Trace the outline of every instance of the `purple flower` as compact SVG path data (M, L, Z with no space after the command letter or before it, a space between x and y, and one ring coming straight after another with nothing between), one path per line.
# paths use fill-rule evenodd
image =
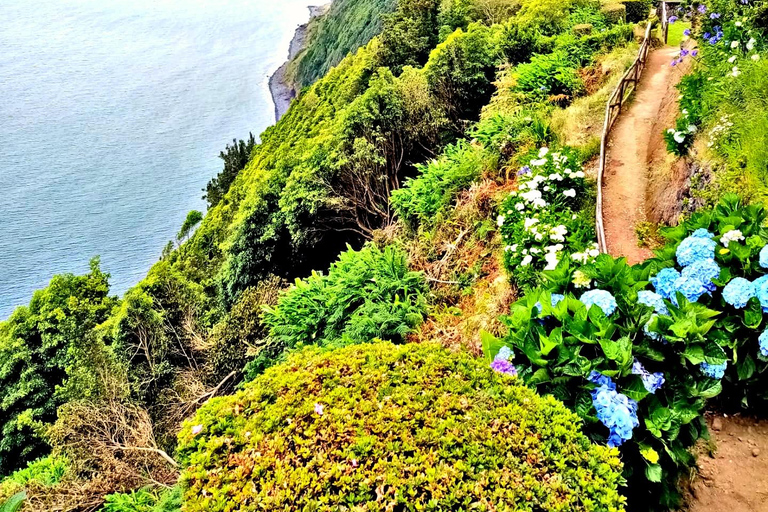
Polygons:
M705 39L709 39L711 36L712 35L708 32L706 32L703 34L703 38Z
M530 167L526 165L527 166L523 166L518 172L517 175L520 176L530 173L531 171Z
M490 365L493 370L499 373L515 376L517 375L517 371L514 365L507 360L503 359L495 359Z
M316 403L314 407L314 412L321 416L323 415L324 411L324 407L322 404Z
M699 13L703 14L705 13L707 9L705 5L703 4L701 4L697 9Z
M721 14L719 13L711 13L710 15L710 19L719 19L721 16Z
M678 17L674 15L668 18L668 22L671 24L675 23L678 19Z
M691 30L689 29L685 29L683 33L686 36L690 36L691 34Z
M691 51L691 55L692 57L696 57L698 55L698 51L699 50L695 49Z
M686 49L681 49L680 54L681 57L687 56L689 53L690 52Z
M191 432L194 435L196 435L202 432L203 428L203 426L201 425L196 425L192 427Z
M675 66L680 62L676 59L672 61L670 65L674 67Z

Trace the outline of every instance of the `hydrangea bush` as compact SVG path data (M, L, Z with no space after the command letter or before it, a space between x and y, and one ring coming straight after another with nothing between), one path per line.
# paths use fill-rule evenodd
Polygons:
M586 263L591 261L598 255L593 222L586 213L581 211L587 191L585 174L575 152L568 147L556 152L543 146L518 173L518 188L503 202L497 220L505 245L504 262L513 282L526 285L534 284L539 280L541 271L554 269L563 258Z
M566 260L546 274L546 284L514 304L505 320L510 332L501 344L485 343L492 357L499 345L512 350L506 359L514 365L520 377L543 394L551 394L567 403L585 422L587 432L596 442L621 447L628 482L629 506L648 511L648 503L658 504L660 510L679 504L678 479L695 460L688 449L707 433L702 410L709 399L721 396L726 404L758 405L768 399L768 331L762 314L768 310L768 235L763 225L767 214L761 206L743 205L737 196L726 196L715 209L697 214L678 226L661 230L669 243L644 264L629 266L626 261L601 254L594 262L582 266Z

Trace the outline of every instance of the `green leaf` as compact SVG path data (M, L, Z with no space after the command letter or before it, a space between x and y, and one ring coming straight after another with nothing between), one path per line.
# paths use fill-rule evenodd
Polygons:
M700 392L699 391L699 396L705 399L708 399L718 395L722 390L722 385L719 379L716 383L707 388Z
M551 377L548 371L544 368L540 368L531 376L528 383L534 385L545 383L551 381Z
M22 491L7 499L0 507L0 512L16 512L20 511L24 501L26 500L26 491Z
M662 474L662 467L658 464L650 464L646 466L645 471L646 478L650 481L656 483L661 482Z
M748 328L753 329L757 329L761 323L763 314L761 305L759 301L756 297L751 297L744 311L743 324Z
M687 346L682 354L685 358L689 360L692 364L697 365L705 361L705 353L704 348L702 344L694 344Z
M756 370L756 365L754 360L749 354L736 365L737 373L740 380L746 380L752 377L752 376Z
M489 363L492 361L495 356L504 345L504 342L492 334L484 330L480 330L480 338L484 355Z

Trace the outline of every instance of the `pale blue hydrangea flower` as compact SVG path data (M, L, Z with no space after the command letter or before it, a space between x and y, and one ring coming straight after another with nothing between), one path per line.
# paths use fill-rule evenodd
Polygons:
M759 257L759 263L760 267L764 268L768 268L768 245L766 245L760 250Z
M675 289L679 292L690 302L697 302L700 297L708 291L699 280L685 277L680 277L675 282Z
M503 346L496 355L494 359L501 359L509 361L512 356L512 352L510 348L507 346Z
M703 374L711 378L716 379L722 379L725 371L727 367L727 362L720 364L709 364L705 362L700 363L700 368Z
M631 372L633 374L641 376L642 381L645 388L649 393L654 394L657 390L661 388L665 381L663 374L660 372L651 373L647 371L639 361L635 358Z
M693 263L698 260L707 259L714 259L715 255L714 253L716 245L715 241L708 238L691 236L683 240L679 245L676 251L677 261L680 266L685 267Z
M638 292L638 302L647 306L653 307L656 313L665 315L669 314L668 308L659 294L649 290L642 290Z
M755 285L746 279L738 277L731 280L724 288L722 294L725 301L737 309L740 309L745 307L750 298L755 297L756 293Z
M657 292L662 298L670 300L676 303L676 299L675 295L676 291L675 282L681 275L675 268L664 268L654 277L651 278L651 282Z
M565 299L565 296L561 294L552 293L551 296L551 303L552 307L554 307L558 305L561 301Z
M697 238L707 238L711 239L714 238L714 234L708 231L708 230L704 228L700 228L696 230L690 235L690 237Z
M768 357L768 330L765 330L758 338L761 356Z
M617 306L616 300L608 291L596 289L594 290L590 290L584 293L579 300L589 309L593 305L597 305L603 312L606 316L610 316L615 310Z
M756 295L760 302L762 307L763 312L768 312L768 275L763 275L752 282L755 286Z
M700 281L709 292L713 291L717 288L712 281L718 278L721 270L717 263L712 259L703 259L695 262L683 269L682 274L683 277L692 278Z
M591 382L600 386L604 386L609 388L615 390L616 386L610 378L594 370L592 370L587 378Z

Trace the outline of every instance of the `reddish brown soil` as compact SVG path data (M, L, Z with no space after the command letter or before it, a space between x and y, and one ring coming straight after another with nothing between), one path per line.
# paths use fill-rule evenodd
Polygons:
M649 169L659 148L664 148L663 131L666 121L671 117L674 121L677 94L675 87L683 71L669 65L679 49L666 47L651 52L633 100L617 120L609 138L603 193L604 225L609 252L615 256L626 256L630 263L640 262L651 256L650 250L639 247L634 227L640 222L647 220L646 210L649 182Z
M690 505L690 512L751 512L768 511L768 421L736 416L729 417L718 416L709 419L713 450L710 455L705 449L699 456L700 470L692 485Z

